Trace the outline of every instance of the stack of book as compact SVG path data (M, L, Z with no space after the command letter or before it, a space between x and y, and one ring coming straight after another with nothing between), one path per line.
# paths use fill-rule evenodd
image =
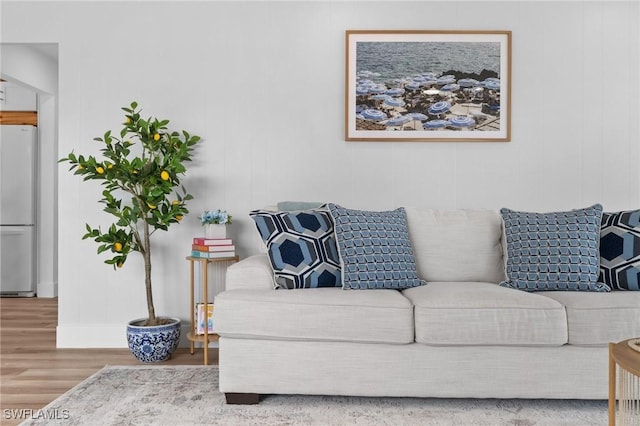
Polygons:
M230 238L211 238L195 237L193 239L191 256L195 258L210 258L208 259L218 258L235 257L235 246Z

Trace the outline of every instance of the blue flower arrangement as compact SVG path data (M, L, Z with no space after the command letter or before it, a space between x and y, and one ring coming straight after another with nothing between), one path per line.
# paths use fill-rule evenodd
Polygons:
M218 209L219 210L213 211L206 211L200 216L200 220L202 225L211 224L232 224L232 215L228 214L226 211L222 211Z

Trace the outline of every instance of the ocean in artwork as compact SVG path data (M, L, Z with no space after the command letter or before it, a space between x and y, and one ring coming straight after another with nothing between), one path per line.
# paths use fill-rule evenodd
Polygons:
M439 75L448 71L453 70L464 73L475 73L479 75L483 70L494 71L499 78L500 64L500 43L492 42L357 42L356 66L358 71L365 70L380 74L381 80L408 77L417 74L430 72Z

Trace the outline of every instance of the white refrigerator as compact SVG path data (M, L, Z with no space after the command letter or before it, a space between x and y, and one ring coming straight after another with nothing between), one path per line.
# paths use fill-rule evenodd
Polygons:
M0 296L35 296L36 290L36 189L37 131L35 126L12 125L0 125Z

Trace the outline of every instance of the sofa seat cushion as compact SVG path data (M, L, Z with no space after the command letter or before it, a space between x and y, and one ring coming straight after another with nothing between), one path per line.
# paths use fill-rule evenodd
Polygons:
M611 342L616 342L640 336L640 292L614 291L607 293L573 292L569 291L552 291L536 293L558 301L565 306L568 320L568 339L570 344L579 345L605 345Z
M399 291L387 289L352 291L346 291L339 288L311 288L300 290L228 290L217 295L215 299L214 332L222 336L277 339L343 341L354 342L404 344L414 342L413 305Z
M403 294L415 304L415 318L416 342L434 345L457 345L555 346L567 344L567 326L565 310L562 304L547 297L506 288L490 283L468 282L429 282L428 286L404 290Z

